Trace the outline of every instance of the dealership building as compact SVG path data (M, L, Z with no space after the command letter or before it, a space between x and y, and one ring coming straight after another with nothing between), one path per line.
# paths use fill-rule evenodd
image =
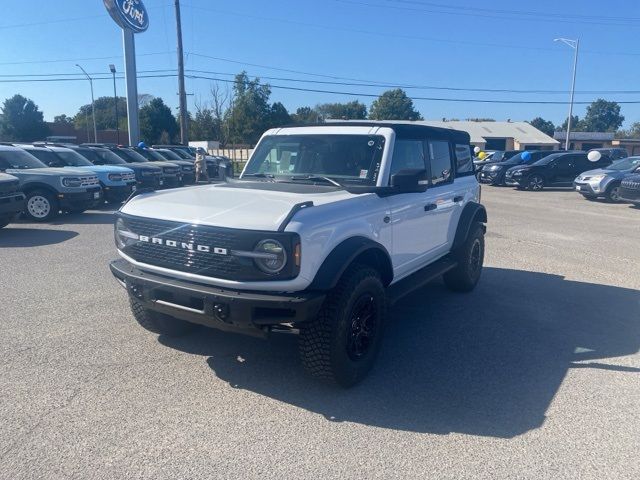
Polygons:
M471 138L471 143L483 150L554 150L559 149L561 143L526 122L474 121L437 121L427 120L415 122L426 125L460 130L468 132Z

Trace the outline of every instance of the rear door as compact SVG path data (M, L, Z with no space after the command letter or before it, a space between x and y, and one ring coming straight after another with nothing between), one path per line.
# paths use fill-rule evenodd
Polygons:
M549 184L554 185L559 185L572 182L575 177L574 173L575 169L575 160L573 155L563 155L552 162L548 171L549 174L547 179Z

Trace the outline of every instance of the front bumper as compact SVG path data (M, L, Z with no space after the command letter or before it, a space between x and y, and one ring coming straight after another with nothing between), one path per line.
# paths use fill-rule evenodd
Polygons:
M103 200L103 195L102 188L99 186L86 188L83 192L62 193L58 194L58 200L62 210L71 209L86 209L100 204Z
M573 187L576 191L584 196L593 197L603 196L605 192L601 191L596 192L591 184L586 182L575 182L574 180Z
M509 186L520 186L523 179L523 177L513 178L515 177L505 177L505 184Z
M0 216L4 217L8 216L12 216L24 211L25 207L25 196L22 192L17 192L9 195L4 196L0 197Z
M480 172L478 179L480 183L489 184L493 184L498 183L501 173L500 171L484 171L484 170Z
M106 201L111 203L122 202L127 199L136 188L136 184L134 183L118 186L104 186L104 197Z
M160 188L173 188L180 187L181 185L182 180L180 175L163 175L162 178L162 184Z
M147 308L185 321L223 330L228 330L260 335L268 332L271 326L303 323L315 318L325 298L325 294L320 292L279 293L263 292L249 292L219 288L167 277L143 271L122 259L111 262L110 267L112 273L127 290L128 294L142 303Z

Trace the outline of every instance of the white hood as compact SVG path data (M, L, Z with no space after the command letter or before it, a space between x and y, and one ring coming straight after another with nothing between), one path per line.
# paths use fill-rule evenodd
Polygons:
M304 194L279 191L243 188L230 188L220 184L177 189L144 194L134 198L121 209L124 214L195 224L201 224L231 228L272 231L277 230L295 205L303 202L312 201L315 206L347 199L355 196L343 190Z

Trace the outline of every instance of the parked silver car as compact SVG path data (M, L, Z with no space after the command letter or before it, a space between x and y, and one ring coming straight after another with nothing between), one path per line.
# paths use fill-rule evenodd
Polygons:
M615 161L615 162L607 167L588 171L581 174L574 180L574 188L587 199L605 198L608 202L620 202L620 185L623 178L629 174L640 170L640 156L634 156Z

